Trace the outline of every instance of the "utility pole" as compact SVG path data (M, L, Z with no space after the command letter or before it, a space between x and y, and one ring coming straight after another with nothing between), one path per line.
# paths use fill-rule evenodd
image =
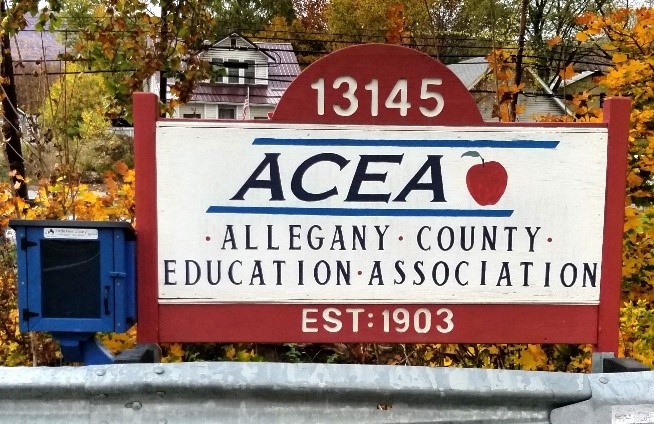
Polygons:
M10 171L16 171L12 178L14 184L18 186L15 193L20 197L24 199L28 199L28 193L27 186L24 181L25 175L25 168L24 159L22 153L17 104L17 99L9 34L6 31L2 33L0 43L2 62L0 68L0 72L2 91L2 101L3 117L2 132L5 143L5 149ZM4 0L0 0L0 20L4 20L7 15L7 6Z
M162 25L160 33L160 53L164 59L159 72L160 77L159 80L159 97L160 101L165 107L167 102L167 71L168 41L167 43L168 34L167 17L170 6L170 0L161 0L161 23ZM165 109L160 114L161 117L166 117Z
M519 87L521 83L523 67L523 61L526 27L526 19L528 3L528 0L522 0L521 5L521 12L519 34L517 55L516 58L515 86ZM510 110L510 119L513 123L516 119L516 113L519 91L514 93L512 98Z

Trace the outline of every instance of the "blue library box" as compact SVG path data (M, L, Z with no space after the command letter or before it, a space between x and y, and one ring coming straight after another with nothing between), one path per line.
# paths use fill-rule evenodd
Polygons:
M10 226L16 231L16 239L18 270L18 301L21 331L42 331L71 333L126 332L136 322L135 251L135 232L129 223L117 222L34 220L10 220Z

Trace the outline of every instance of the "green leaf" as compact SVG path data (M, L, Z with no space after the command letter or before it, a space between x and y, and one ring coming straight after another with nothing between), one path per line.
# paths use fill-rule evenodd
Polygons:
M481 157L481 155L476 151L468 151L461 155L463 156L460 157Z

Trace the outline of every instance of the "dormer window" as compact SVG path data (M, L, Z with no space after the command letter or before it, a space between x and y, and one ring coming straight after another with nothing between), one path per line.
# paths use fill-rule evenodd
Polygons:
M237 47L237 41L236 37L231 37L230 42L231 49L236 49Z

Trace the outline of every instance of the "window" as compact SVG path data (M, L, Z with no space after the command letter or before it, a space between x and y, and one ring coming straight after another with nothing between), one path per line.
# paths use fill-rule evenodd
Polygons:
M219 109L218 118L221 119L235 119L236 110L235 107L220 107Z
M236 49L237 47L237 41L236 37L232 37L230 40L230 43L231 49Z
M221 58L213 58L211 59L212 67L212 71L215 76L219 72L224 72L223 67L223 59ZM216 76L215 77L211 80L217 83L221 83L224 82L224 77L220 76Z
M255 61L251 60L247 60L245 61L246 67L244 73L245 80L245 84L255 84Z
M238 61L234 60L228 60L225 62L227 66L226 66L228 73L228 82L231 83L238 84L239 82L239 68Z

